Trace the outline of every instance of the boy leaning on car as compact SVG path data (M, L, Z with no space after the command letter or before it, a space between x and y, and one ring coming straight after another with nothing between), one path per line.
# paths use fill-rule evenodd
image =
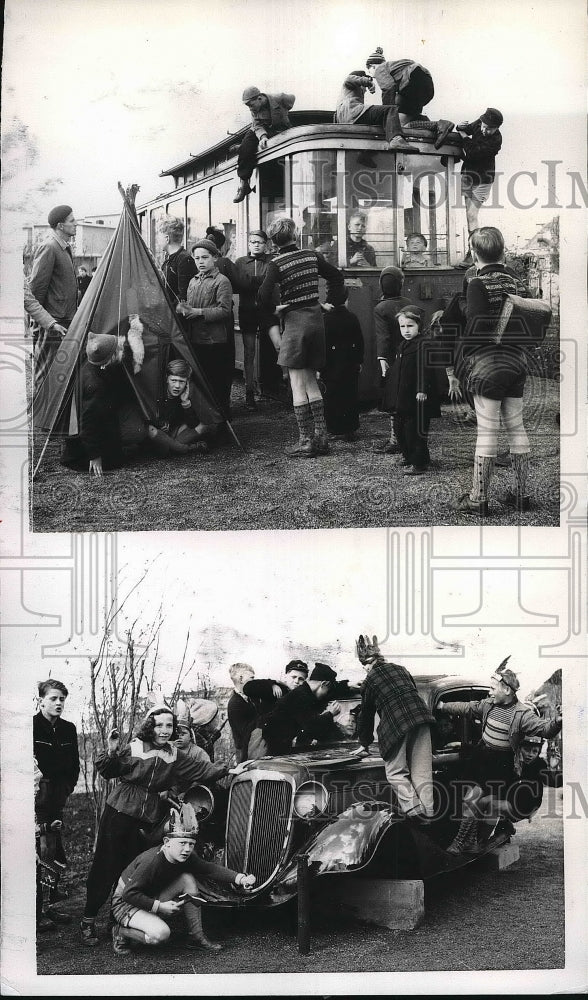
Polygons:
M353 752L359 756L365 753L373 740L375 713L379 715L378 735L379 749L385 765L386 776L395 793L398 807L406 817L421 822L430 820L433 812L432 752L430 727L433 717L418 692L413 678L405 668L395 663L386 662L380 652L376 635L371 642L368 636L360 635L356 645L358 658L369 673L362 685L362 698L358 729L360 750Z

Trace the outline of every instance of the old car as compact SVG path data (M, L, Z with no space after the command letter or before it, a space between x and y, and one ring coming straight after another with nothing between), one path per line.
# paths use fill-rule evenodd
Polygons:
M473 855L452 855L445 852L458 830L464 787L463 775L468 755L480 736L479 724L438 714L432 733L435 819L427 826L408 821L396 810L376 743L371 746L368 756L357 758L350 753L359 746L354 736L361 691L348 687L338 698L342 708L332 739L319 747L244 763L232 780L228 799L224 848L216 856L231 868L256 875L255 889L246 895L232 887L219 889L216 905L243 906L276 906L296 896L298 859L304 857L312 876L351 876L393 879L425 879L471 862ZM476 701L488 695L489 687L462 676L414 676L419 690L434 715L439 700ZM480 830L481 854L509 841L509 825L500 821ZM198 799L203 813L211 810L205 794Z

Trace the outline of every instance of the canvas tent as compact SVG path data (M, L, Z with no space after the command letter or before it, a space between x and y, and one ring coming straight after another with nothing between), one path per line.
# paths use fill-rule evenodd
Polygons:
M119 223L45 379L35 392L32 402L33 445L39 453L33 472L38 470L50 435L55 431L72 398L78 364L82 361L88 332L129 335L129 315L138 315L143 328L142 337L144 356L139 371L134 370L133 358L125 358L124 370L138 408L146 422L157 421L159 404L165 390L165 368L170 354L188 362L192 370L191 389L192 403L203 423L217 425L225 422L225 418L199 365L181 326L162 276L140 233L133 204L123 193L123 209Z

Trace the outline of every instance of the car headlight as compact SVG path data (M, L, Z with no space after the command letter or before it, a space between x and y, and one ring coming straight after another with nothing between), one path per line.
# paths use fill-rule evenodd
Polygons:
M207 820L212 814L214 810L214 798L211 791L206 786L200 785L196 785L189 789L184 796L184 802L191 804L199 822Z
M322 814L326 811L329 799L329 795L325 787L320 782L312 781L308 781L299 786L294 797L294 811L298 818L303 819L311 819Z

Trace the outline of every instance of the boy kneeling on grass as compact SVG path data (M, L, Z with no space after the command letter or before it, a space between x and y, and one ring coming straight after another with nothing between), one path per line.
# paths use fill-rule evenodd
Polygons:
M138 856L123 872L114 891L112 903L113 931L113 948L116 955L126 955L130 950L127 941L136 941L145 945L159 945L167 941L170 935L169 918L180 912L184 915L188 929L187 948L221 951L221 945L211 941L203 933L200 902L205 902L204 887L198 884L198 877L236 885L249 891L255 883L255 876L236 872L211 862L206 862L194 854L198 823L192 806L185 803L180 812L172 808L168 834L164 835L163 845L151 848Z

